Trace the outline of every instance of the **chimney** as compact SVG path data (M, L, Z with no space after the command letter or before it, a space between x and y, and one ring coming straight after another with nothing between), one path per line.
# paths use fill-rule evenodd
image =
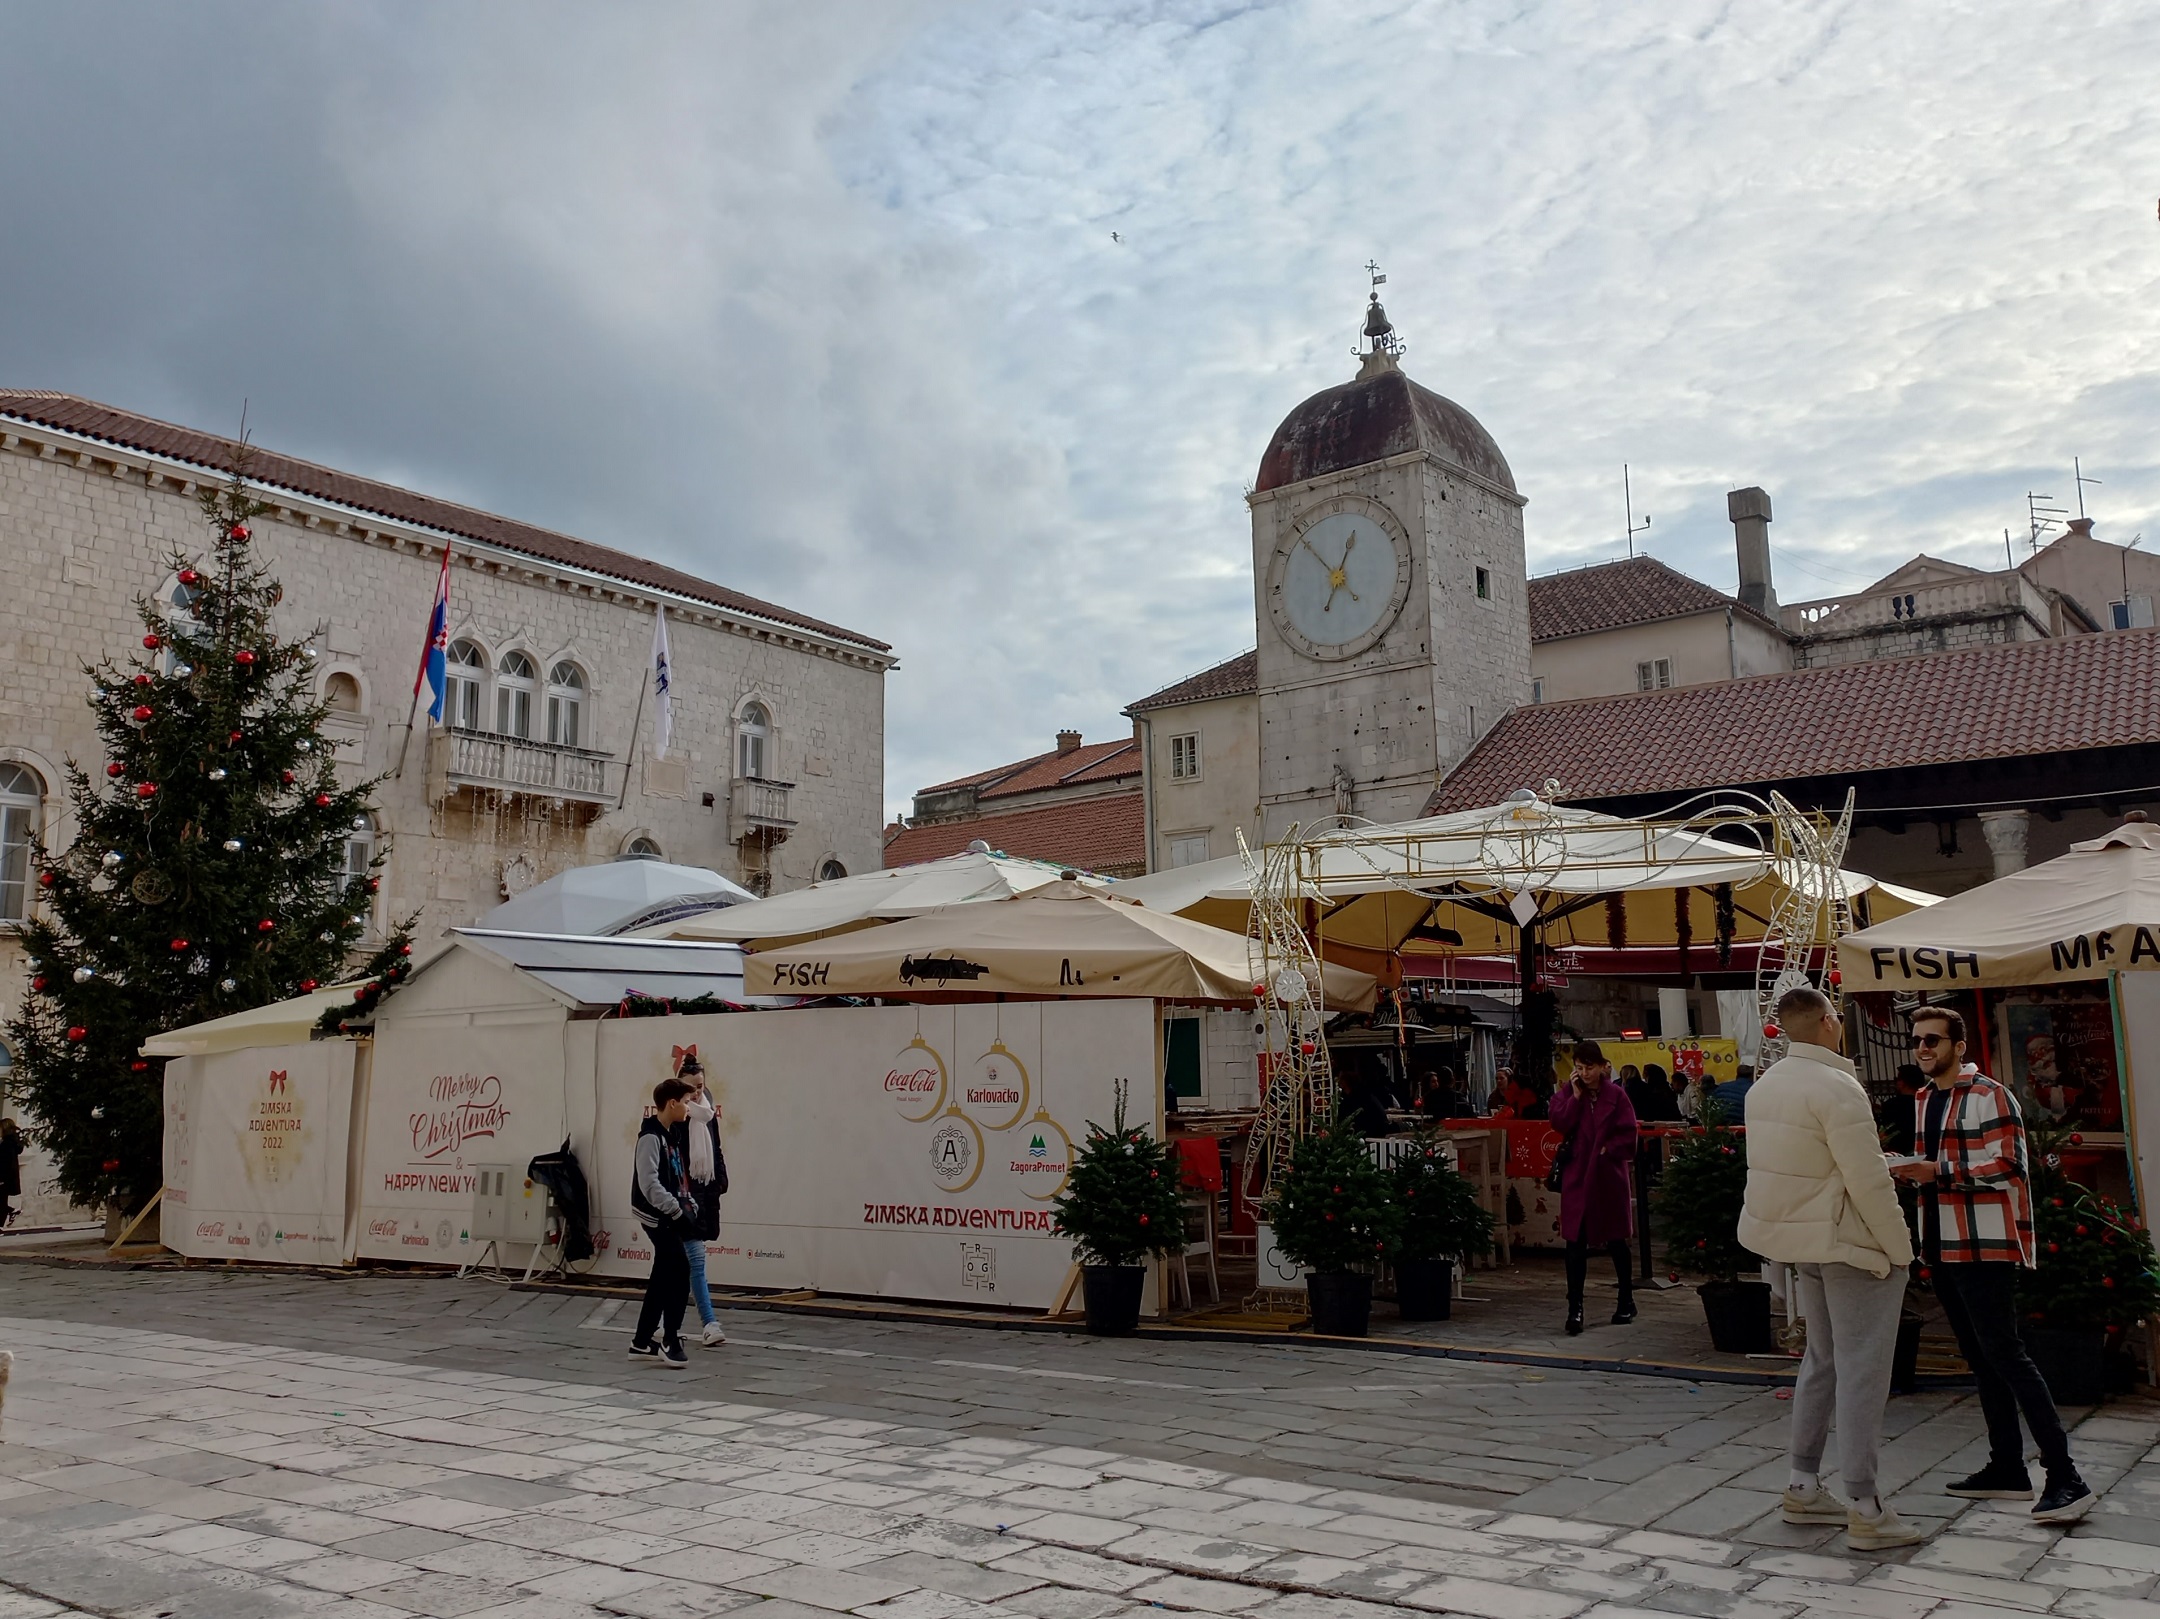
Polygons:
M1779 610L1772 581L1767 527L1772 518L1771 500L1761 487L1748 487L1728 493L1728 515L1734 527L1738 562L1738 598L1743 605L1775 621Z
M1082 743L1082 734L1076 730L1065 729L1058 732L1056 738L1056 751L1058 755L1067 755L1078 751Z

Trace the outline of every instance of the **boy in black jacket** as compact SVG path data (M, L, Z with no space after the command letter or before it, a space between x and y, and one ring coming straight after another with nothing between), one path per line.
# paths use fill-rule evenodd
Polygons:
M630 1355L678 1370L688 1365L679 1332L689 1297L689 1269L684 1240L694 1229L697 1207L683 1158L670 1133L686 1119L685 1101L692 1087L673 1077L660 1081L653 1093L653 1112L643 1119L636 1143L632 1203L653 1247L653 1262ZM654 1343L654 1327L662 1328L662 1340Z

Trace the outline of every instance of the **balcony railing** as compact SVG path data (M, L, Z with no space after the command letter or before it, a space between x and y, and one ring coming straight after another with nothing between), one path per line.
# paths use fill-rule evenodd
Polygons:
M607 782L611 756L590 750L452 727L437 736L443 750L444 786L449 790L466 787L597 804L612 803L616 795Z
M790 814L790 800L794 783L738 776L732 783L730 806L733 837L737 842L754 837L771 844L784 841L797 824Z

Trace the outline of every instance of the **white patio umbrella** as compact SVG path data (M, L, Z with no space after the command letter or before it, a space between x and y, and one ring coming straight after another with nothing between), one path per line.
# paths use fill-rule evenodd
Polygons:
M574 868L539 884L485 914L476 925L486 930L533 934L607 936L631 932L755 900L752 892L711 870L640 858L626 858L603 864Z
M648 936L732 941L758 948L810 939L918 915L944 906L1009 899L1058 881L1064 869L1055 864L972 850L953 856L816 883L807 888L702 915L691 916L645 929ZM1099 887L1100 879L1082 877L1083 886Z

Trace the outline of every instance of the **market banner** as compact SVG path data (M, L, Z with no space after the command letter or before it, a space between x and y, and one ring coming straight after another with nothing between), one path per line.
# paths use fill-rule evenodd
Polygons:
M480 1164L504 1165L520 1174L533 1155L558 1149L567 1134L565 1023L552 1005L535 1017L478 1023L463 1017L413 1016L380 1020L370 1072L358 1207L357 1254L362 1258L462 1264L480 1250L471 1233Z
M188 1057L171 1062L165 1075L166 1189L160 1212L162 1242L184 1256L334 1266L350 1259L346 1236L347 1165L352 1116L355 1046L349 1041L322 1041Z
M681 1049L695 1048L718 1106L731 1186L707 1260L713 1283L1047 1309L1071 1265L1070 1242L1055 1233L1052 1208L1090 1119L1109 1125L1118 1081L1129 1083L1133 1121L1154 1125L1159 1015L1152 999L831 1009L608 1021L598 1027L599 1125L587 1169L593 1184L598 1270L643 1277L653 1251L629 1204L635 1140L656 1083L678 1071Z

